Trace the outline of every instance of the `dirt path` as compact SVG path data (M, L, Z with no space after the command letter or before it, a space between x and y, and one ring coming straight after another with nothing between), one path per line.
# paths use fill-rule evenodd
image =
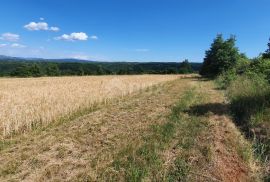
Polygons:
M197 105L192 108L197 116L204 117L208 120L210 127L207 134L204 135L204 137L208 136L207 141L211 146L212 158L208 165L205 166L203 170L206 176L212 176L211 180L216 179L220 181L236 182L237 181L241 182L244 181L258 181L257 177L255 173L257 169L253 158L250 144L247 142L236 127L230 115L229 106L226 102L224 96L222 92L217 90L212 82L204 82L204 81L200 83L200 90L201 94L204 94L207 98L206 102L200 105ZM201 142L206 142L205 139L201 139Z
M251 174L251 170L245 161L240 156L234 145L239 144L241 136L227 115L227 108L224 104L224 98L219 91L215 90L210 82L203 82L189 78L190 79L179 79L144 91L140 93L135 93L126 97L118 102L111 103L89 114L54 127L49 128L37 134L31 133L24 136L19 136L4 143L12 143L4 147L0 152L0 181L6 181L10 180L17 181L72 181L79 179L93 181L97 180L99 170L103 169L113 161L114 155L131 143L141 137L146 132L150 125L163 123L167 121L167 117L173 104L180 98L184 91L199 84L200 92L208 95L210 99L208 101L209 107L202 115L208 114L209 120L211 126L210 134L207 140L213 149L213 161L202 169L203 173L221 181L249 181Z

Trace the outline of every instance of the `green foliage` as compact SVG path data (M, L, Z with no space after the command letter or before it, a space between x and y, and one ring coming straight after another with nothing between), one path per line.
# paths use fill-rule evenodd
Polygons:
M240 58L238 59L237 63L234 68L231 69L235 69L236 73L238 74L242 74L246 72L249 68L251 63L250 59L247 58L245 54L241 53L243 54L240 54Z
M186 74L193 73L194 72L192 68L192 67L187 59L185 60L181 63L180 62L180 66L179 73L182 74Z
M231 83L233 81L237 78L239 74L242 74L248 71L250 67L250 60L247 59L245 55L242 54L234 68L230 69L225 72L222 73L217 76L216 80L215 80L217 84L220 89L226 89Z
M263 163L267 163L270 157L270 84L270 41L268 44L268 48L262 56L251 61L243 54L238 55L238 51L234 46L235 39L231 38L226 41L224 41L221 35L218 35L211 47L211 49L206 52L206 57L203 64L201 72L202 75L207 76L217 77L216 82L220 88L224 89L227 88L227 96L230 103L231 110L236 122L247 135L249 137L254 139L253 143L254 151L258 157ZM244 149L241 153L243 158L248 158L250 152ZM265 172L269 180L269 173ZM267 167L263 168L267 170Z
M214 40L212 44L210 49L206 51L206 54L202 68L200 72L201 75L209 77L215 77L222 73L227 71L231 69L237 65L237 62L240 57L238 50L239 49L235 47L235 42L236 40L234 36L232 36L228 39L226 40L225 41L220 33Z
M188 175L190 171L190 167L186 161L180 158L177 158L174 163L174 169L169 172L168 176L168 180L169 182L182 181L187 181L187 175Z
M228 86L227 93L228 97L231 102L231 107L235 114L235 116L240 123L241 124L250 125L250 120L251 116L255 114L256 112L260 111L266 106L270 106L270 88L268 82L261 76L257 74L251 73L247 73L246 75L240 76L234 81L233 81L229 87Z
M59 76L60 75L60 71L57 65L52 63L49 63L46 69L46 75L49 76Z
M262 56L263 58L264 59L270 59L270 38L268 44L268 48L265 52L265 54L264 52Z
M246 132L249 137L254 139L253 145L254 151L262 162L267 163L270 157L270 134L269 130L270 122L270 86L268 82L265 78L263 74L257 74L253 72L249 72L244 75L240 76L234 81L231 84L228 88L227 93L228 97L230 101L231 110L237 122L241 127Z
M29 65L25 64L25 65L18 66L15 70L10 73L11 76L26 77L37 77L42 76L42 72L40 67L38 66L40 65L34 64Z
M232 81L236 79L237 76L236 71L235 69L230 69L232 70L227 70L229 71L224 72L218 76L216 80L215 80L217 84L220 89L225 89L230 85Z
M249 69L247 70L250 72L257 73L255 74L260 74L268 80L270 84L270 59L255 59L250 65Z
M29 69L30 74L34 77L40 77L42 75L41 70L42 69L38 66L40 65L34 64L30 66Z
M140 63L108 62L109 63L101 62L78 63L64 62L43 62L19 61L0 61L0 76L28 77L51 76L58 76L81 75L102 75L117 74L121 75L138 74L175 74L179 73L180 63ZM199 63L189 63L187 68L187 72L191 71L190 70L189 64L192 68L192 70L199 71L201 64Z

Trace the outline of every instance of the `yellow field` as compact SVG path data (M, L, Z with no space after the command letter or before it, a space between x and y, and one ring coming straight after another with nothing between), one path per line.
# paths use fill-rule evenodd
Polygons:
M89 108L98 102L105 102L114 97L123 96L135 91L160 83L175 79L180 76L174 75L141 75L139 76L96 76L74 77L61 77L27 78L6 78L0 79L0 136L4 137L13 132L23 132L30 129L36 125L45 125L62 117L67 116L79 110Z

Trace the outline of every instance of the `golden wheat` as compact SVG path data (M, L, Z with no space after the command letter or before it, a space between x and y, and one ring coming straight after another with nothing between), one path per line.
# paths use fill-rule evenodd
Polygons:
M4 137L11 133L20 131L23 132L30 129L35 125L45 125L62 117L70 115L78 110L89 108L98 102L103 102L113 98L126 95L130 93L156 84L175 79L179 76L176 75L139 75L134 76L96 76L74 77L54 77L32 78L4 78L0 79L0 136Z

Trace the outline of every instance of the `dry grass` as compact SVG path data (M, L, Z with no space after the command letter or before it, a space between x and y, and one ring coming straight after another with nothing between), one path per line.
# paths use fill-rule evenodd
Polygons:
M171 107L190 85L189 79L177 79L149 88L139 92L135 92L122 98L119 103L116 99L106 105L101 104L99 108L89 113L67 122L58 124L47 127L40 132L29 132L24 135L17 135L11 138L6 138L0 145L0 181L103 181L97 177L104 171L111 172L109 166L113 160L114 155L130 144L141 140L143 136L147 135L150 126L166 122Z
M93 76L79 77L31 78L18 78L14 79L8 78L0 79L0 136L4 137L14 132L23 132L33 128L33 127L46 125L63 117L68 116L77 111L89 108L100 102L106 102L113 98L126 95L150 86L178 78L178 75L142 75L138 76Z
M41 132L28 132L27 134L5 139L0 142L0 181L118 181L132 181L130 174L141 177L142 181L167 181L178 181L182 179L188 181L255 181L257 173L253 178L253 170L248 158L249 147L228 115L228 111L223 94L215 89L212 82L200 81L193 78L187 79L177 79L141 92L135 92L125 97L119 102L109 102L105 107L103 103L99 109L67 122L47 127Z

